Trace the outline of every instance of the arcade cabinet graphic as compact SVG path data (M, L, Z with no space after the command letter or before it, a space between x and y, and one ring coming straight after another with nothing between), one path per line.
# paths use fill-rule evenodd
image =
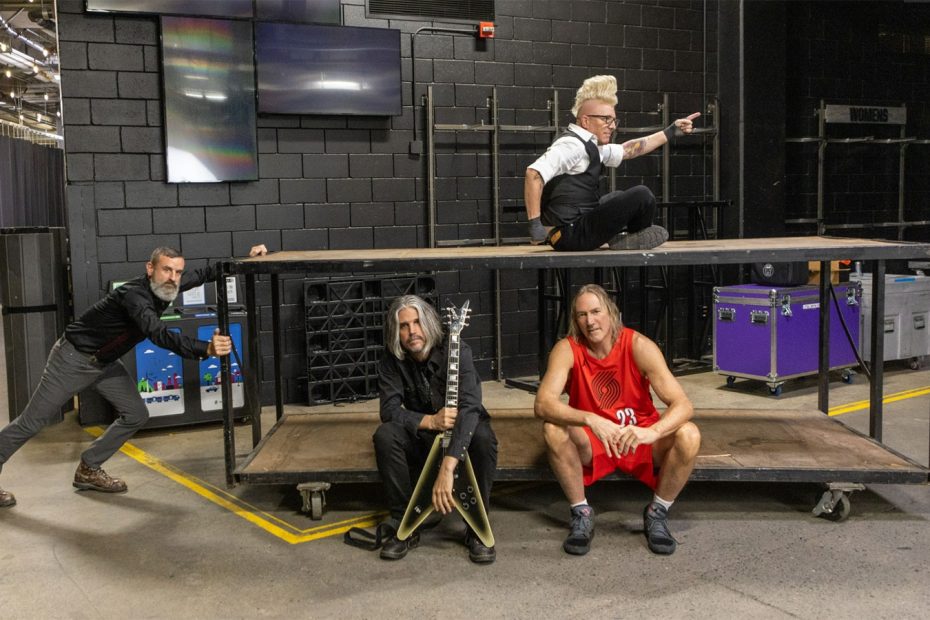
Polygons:
M157 346L149 338L136 345L135 353L137 388L148 409L150 417L168 416L184 413L183 363L182 358L172 352ZM182 329L170 327L169 331L180 334Z
M221 364L219 358L211 357L199 363L200 389L201 407L202 411L220 410L223 406L221 386ZM244 403L244 386L242 374L234 355L230 354L231 382L234 408L241 408ZM230 334L237 351L242 352L242 329L240 323L231 323L230 328ZM209 341L218 325L202 325L197 328L197 340Z

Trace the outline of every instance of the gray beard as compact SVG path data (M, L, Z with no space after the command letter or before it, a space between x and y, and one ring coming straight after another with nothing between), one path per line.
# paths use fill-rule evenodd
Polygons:
M178 295L179 289L176 287L172 287L169 283L156 284L154 281L150 280L150 288L154 295L163 301L170 303L174 301Z

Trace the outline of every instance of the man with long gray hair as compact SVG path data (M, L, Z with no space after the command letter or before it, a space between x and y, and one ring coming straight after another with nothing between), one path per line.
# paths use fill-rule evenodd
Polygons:
M185 260L177 250L167 247L156 248L145 266L146 273L122 284L84 312L77 320L70 324L52 349L39 384L22 413L0 432L0 468L24 444L44 427L58 420L63 405L84 389L93 388L115 408L118 417L83 453L74 477L73 486L78 489L115 493L127 492L127 484L111 476L100 466L109 458L145 424L149 416L147 408L140 397L134 380L119 359L145 338L183 357L199 359L230 354L232 339L216 330L210 342L192 339L170 330L160 318L179 293L217 278L221 264L188 272L184 270ZM12 494L0 488L0 507L14 506L16 501ZM268 253L263 244L250 248L250 257Z
M420 297L407 295L395 299L387 313L385 324L385 346L379 369L380 415L382 422L373 437L379 473L382 479L390 513L389 527L394 531L379 553L384 560L399 560L420 543L418 531L403 541L397 538L396 532L413 493L413 488L437 434L452 429L451 442L440 466L440 472L433 488L433 505L442 515L451 512L456 501L452 493L453 474L457 465L464 460L467 453L471 461L486 512L497 461L497 439L491 427L488 413L482 404L481 386L470 347L460 340L458 383L458 408L446 407L448 339L444 338L441 322L434 308ZM495 547L486 547L470 528L466 528L465 542L472 562L489 563L496 559Z

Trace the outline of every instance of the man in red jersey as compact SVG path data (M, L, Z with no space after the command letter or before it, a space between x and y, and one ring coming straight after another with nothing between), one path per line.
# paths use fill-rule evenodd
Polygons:
M568 554L583 555L589 551L594 532L594 512L585 499L585 487L618 469L646 483L656 494L644 510L644 532L651 552L671 555L678 544L667 527L668 510L689 479L700 445L700 431L691 420L694 408L669 369L659 348L648 338L622 325L617 307L599 285L586 285L579 290L572 303L572 318L568 336L554 346L535 401L535 414L544 420L544 435L552 468L571 506L571 532L562 547ZM660 415L653 404L649 386L668 408ZM568 392L568 405L560 400L561 393Z

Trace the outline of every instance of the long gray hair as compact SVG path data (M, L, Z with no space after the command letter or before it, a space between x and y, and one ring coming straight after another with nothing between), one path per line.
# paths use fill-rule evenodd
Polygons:
M610 337L612 342L616 339L622 327L622 323L619 310L614 302L607 293L601 286L594 284L588 284L581 287L575 295L571 304L571 315L569 324L568 335L575 339L577 342L586 343L587 341L583 332L578 326L575 317L576 305L578 300L582 295L590 293L596 296L604 309L608 312L611 326L611 333Z
M406 308L412 308L417 311L420 324L425 339L424 354L428 355L432 348L441 342L443 335L442 325L437 312L431 305L421 298L415 295L405 295L395 299L388 310L385 322L385 344L388 350L398 359L403 359L406 352L400 341L399 326L399 312Z

